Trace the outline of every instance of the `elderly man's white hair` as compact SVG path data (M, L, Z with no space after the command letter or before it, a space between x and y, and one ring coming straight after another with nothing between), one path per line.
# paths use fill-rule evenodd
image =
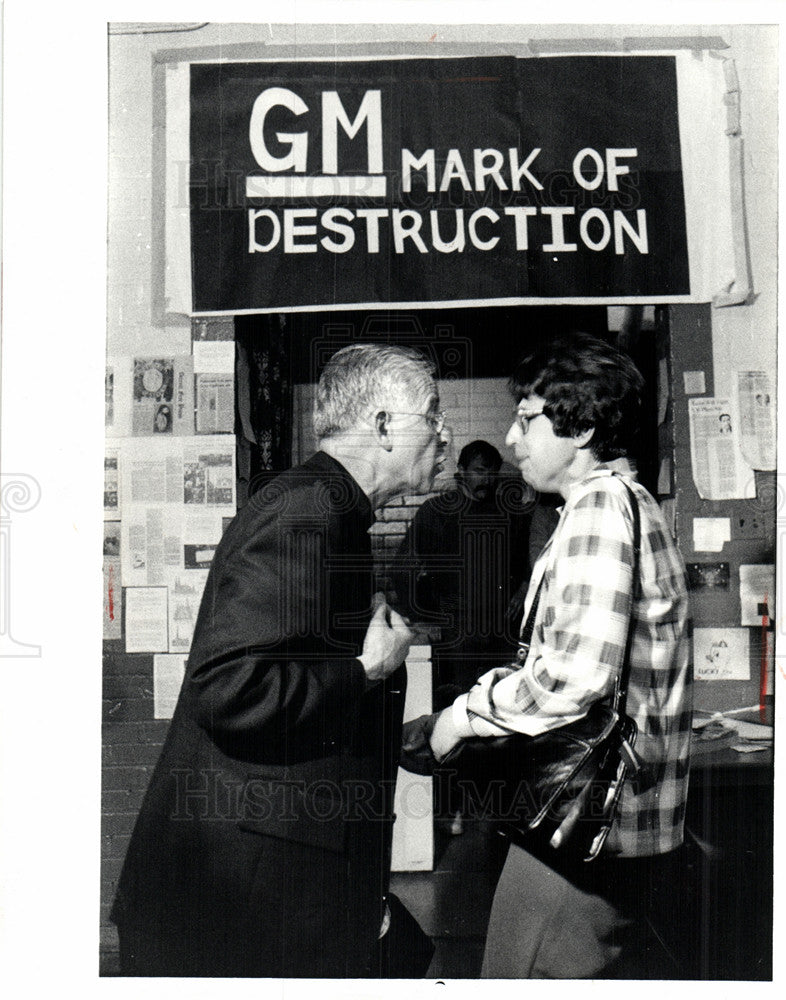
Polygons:
M318 382L313 419L314 431L318 441L353 429L375 412L405 406L409 408L426 405L437 397L433 363L414 349L390 345L353 344L338 350L327 363Z

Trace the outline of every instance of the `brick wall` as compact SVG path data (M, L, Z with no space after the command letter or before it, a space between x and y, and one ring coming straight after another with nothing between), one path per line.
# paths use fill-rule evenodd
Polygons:
M102 972L116 972L116 935L114 927L109 921L109 913L132 829L155 764L159 756L168 728L168 720L154 720L153 697L153 654L125 654L122 641L109 641L104 643L104 659L102 717L102 750L101 897L100 903Z

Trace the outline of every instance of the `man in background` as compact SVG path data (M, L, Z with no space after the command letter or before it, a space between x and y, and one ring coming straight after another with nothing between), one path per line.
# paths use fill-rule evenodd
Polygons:
M531 505L523 485L511 480L505 489L500 489L501 454L489 442L476 439L463 447L458 457L455 488L432 497L419 508L399 549L396 593L412 620L439 628L439 636L432 645L435 708L443 708L487 670L501 663L515 646L515 634L510 634L509 604L520 585L529 578L529 526Z
M334 354L318 382L313 428L322 449L304 464L267 483L232 521L216 551L199 613L183 686L170 729L131 839L112 915L119 929L121 974L155 976L363 977L374 973L370 964L385 920L394 791L406 681L402 664L414 634L374 590L369 534L374 511L400 493L429 493L444 451L443 422L431 365L413 350L389 346L351 345Z

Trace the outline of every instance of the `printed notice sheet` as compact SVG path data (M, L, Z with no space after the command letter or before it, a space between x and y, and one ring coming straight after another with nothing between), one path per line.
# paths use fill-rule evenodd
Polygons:
M717 500L755 497L755 479L752 469L744 460L739 448L739 432L730 401L723 398L690 398L689 405L691 456L693 477L698 493L703 499Z
M121 516L120 495L120 446L107 446L105 450L104 465L104 520L116 520Z
M132 412L132 383L133 359L129 356L112 356L107 359L105 379L105 425L107 438L117 438L126 437L131 434Z
M696 680L718 681L723 680L750 680L749 631L743 628L695 628L694 633L694 675Z
M131 439L124 443L122 484L124 503L121 553L124 585L129 586L166 585L168 572L187 568L204 569L209 567L213 551L221 536L223 520L235 515L235 494L234 435L184 439L149 440Z
M774 387L770 373L762 371L739 371L736 378L736 410L738 415L740 431L740 446L746 461L753 469L774 471L776 464L776 411Z
M185 672L186 656L182 655L161 654L154 656L153 666L154 680L154 719L170 719L173 715Z
M234 374L200 373L195 376L196 410L196 433L201 434L232 433L234 429Z
M693 518L693 547L695 552L718 552L722 551L724 544L731 540L731 520L727 517L718 517L714 518Z
M190 355L173 357L133 358L133 399L132 434L137 435L194 435L193 362Z
M190 510L213 511L227 517L235 514L235 437L228 434L185 439L176 437L141 440L133 438L123 444L122 485L124 505L184 505Z
M140 652L165 652L168 648L167 588L163 587L127 587L125 591L126 611L125 609L126 639L125 648L127 653Z
M205 570L209 568L213 554L222 532L222 516L216 511L189 511L183 506L149 506L128 507L122 523L122 542L121 546L123 581L126 586L146 586L167 585L173 572L184 570Z
M230 340L194 340L193 345L193 367L195 373L219 373L234 376L235 366L235 343L234 338Z
M121 582L120 558L105 556L103 564L103 640L118 640L122 638L122 597L123 593Z
M104 521L103 559L103 639L108 640L122 639L122 585L120 551L121 539L121 525L119 521Z
M208 573L207 568L192 568L187 565L186 569L167 573L167 582L169 597L169 650L173 653L187 653L190 648L197 616ZM205 554L211 557L215 546L211 546ZM209 566L209 559L204 565Z
M751 564L740 566L739 574L740 582L741 626L760 626L768 623L774 609L775 587L775 570L773 564Z

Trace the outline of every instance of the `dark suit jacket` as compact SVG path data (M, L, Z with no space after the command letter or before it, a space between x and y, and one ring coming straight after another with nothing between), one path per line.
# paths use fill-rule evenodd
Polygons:
M340 464L321 452L302 466L279 476L253 497L228 528L216 551L203 598L180 698L129 847L114 908L128 971L142 974L269 975L362 975L358 963L377 937L387 883L394 788L406 676L402 667L385 682L368 687L359 654L370 617L373 573L368 530L374 519L368 500ZM356 956L337 967L314 962L331 944ZM306 941L298 930L303 919L311 930Z

